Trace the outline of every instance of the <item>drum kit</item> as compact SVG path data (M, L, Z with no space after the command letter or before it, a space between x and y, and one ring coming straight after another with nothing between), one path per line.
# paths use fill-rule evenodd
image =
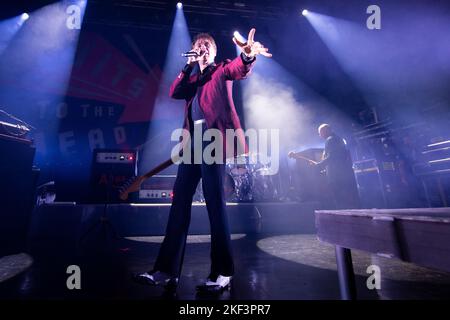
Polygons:
M268 164L263 164L258 161L258 154L249 155L245 154L227 161L226 168L226 174L224 186L226 200L230 202L270 201L276 200L278 193L274 181L275 172L273 172Z
M242 202L265 201L273 201L278 200L278 192L275 181L276 174L269 166L258 161L257 153L251 156L247 154L230 159L227 159L224 180L224 194L227 202ZM194 196L194 201L201 202L205 201L202 188L202 184L200 181Z

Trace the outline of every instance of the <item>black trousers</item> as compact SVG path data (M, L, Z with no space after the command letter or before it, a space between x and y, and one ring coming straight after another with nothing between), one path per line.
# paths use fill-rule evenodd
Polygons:
M160 249L154 268L154 270L162 271L174 276L179 277L181 271L185 250L187 234L191 218L191 209L193 197L201 177L202 179L202 186L209 217L211 236L211 269L210 277L215 279L218 275L231 276L234 272L234 267L231 248L231 244L229 227L223 188L224 170L225 168L223 164L183 164L179 165L177 176L174 187L174 194L167 227L165 237Z

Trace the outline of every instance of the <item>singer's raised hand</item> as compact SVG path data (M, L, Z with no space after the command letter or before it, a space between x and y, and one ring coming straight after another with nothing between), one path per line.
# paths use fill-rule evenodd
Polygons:
M264 56L269 58L273 55L267 51L269 51L269 49L263 46L260 42L254 41L254 37L256 30L255 28L252 28L249 33L247 42L244 43L233 37L233 41L241 50L246 56L251 58L256 56L260 54Z
M197 55L195 56L189 56L187 61L187 65L188 64L192 66L196 63L200 61L204 56L206 52L207 51L202 49L202 48L196 47L198 48L194 48L191 50L197 53Z
M204 54L197 52L199 54L195 56L190 56L188 57L187 64L188 64L192 65L201 60Z

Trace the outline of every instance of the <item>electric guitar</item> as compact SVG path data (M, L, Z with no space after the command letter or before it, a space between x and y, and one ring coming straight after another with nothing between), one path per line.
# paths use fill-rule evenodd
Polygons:
M304 160L311 164L317 165L318 163L319 162L310 159L299 154L300 153L290 152L288 155L289 158L291 158L299 160Z

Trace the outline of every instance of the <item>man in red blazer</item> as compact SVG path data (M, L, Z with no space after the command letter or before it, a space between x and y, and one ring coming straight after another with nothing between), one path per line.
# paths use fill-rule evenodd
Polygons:
M192 199L201 178L211 229L211 271L205 283L197 288L201 290L222 290L228 287L234 271L229 228L223 189L224 162L208 164L198 160L180 164L174 186L174 195L165 236L153 270L136 276L139 281L154 285L163 285L176 288L181 271L190 220ZM230 129L242 129L232 98L232 81L243 79L249 74L255 62L257 55L272 56L262 44L254 41L255 28L249 34L247 43L243 43L234 38L232 39L242 52L238 57L231 61L227 60L218 64L214 62L217 52L216 42L209 34L201 33L194 38L192 50L197 53L188 59L187 63L170 88L170 96L175 99L186 100L184 128L192 134L196 130L218 129L221 133L224 148L223 159L227 156L226 148L233 146L232 155L236 152L233 141L226 141L225 130ZM194 154L194 147L204 149L207 144L203 143L199 146L190 145L192 157ZM237 137L243 147L245 143L243 133Z

